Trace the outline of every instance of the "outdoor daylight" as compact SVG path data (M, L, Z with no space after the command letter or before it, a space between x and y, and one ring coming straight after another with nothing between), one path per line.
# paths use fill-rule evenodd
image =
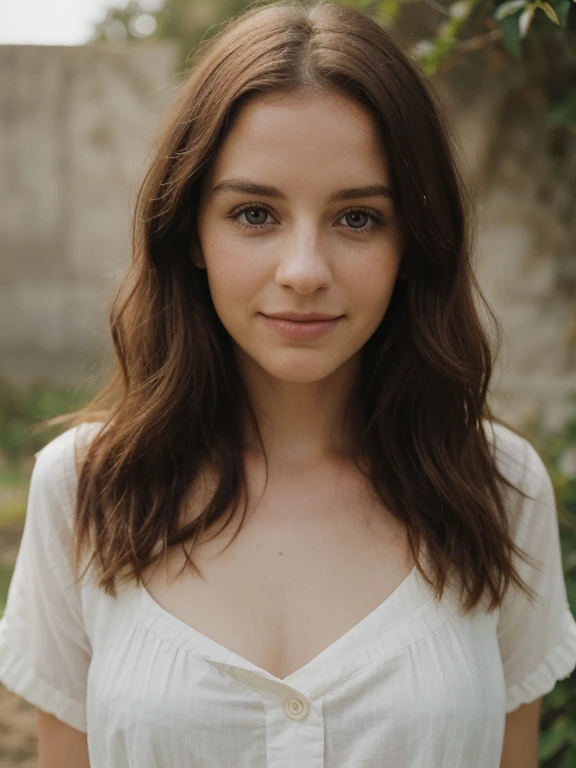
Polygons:
M0 5L0 768L576 768L576 297L576 0L66 0L4 0Z

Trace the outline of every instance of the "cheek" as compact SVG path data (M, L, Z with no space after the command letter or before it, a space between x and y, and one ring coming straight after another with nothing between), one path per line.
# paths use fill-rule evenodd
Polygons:
M266 280L263 270L254 260L253 256L244 249L231 245L229 241L220 243L213 241L206 250L208 257L206 261L207 275L213 302L219 312L229 314L231 309L237 305L246 306L256 295Z
M349 297L360 311L366 315L383 314L387 307L393 292L397 276L397 268L396 264L384 262L380 259L367 262L348 276L344 284Z

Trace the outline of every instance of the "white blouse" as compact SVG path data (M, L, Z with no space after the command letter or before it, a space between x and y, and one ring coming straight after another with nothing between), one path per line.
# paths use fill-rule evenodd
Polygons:
M91 768L417 768L496 768L500 765L506 713L545 694L576 667L576 623L569 609L562 568L557 517L551 480L539 455L528 442L497 424L490 433L501 469L535 498L509 505L516 542L543 563L539 571L520 561L519 571L542 599L536 607L510 592L500 611L462 616L452 593L438 603L416 569L377 608L307 664L284 679L279 679L166 612L142 586L121 586L117 600L106 595L86 578L75 588L71 566L71 530L76 479L73 451L75 435L89 436L96 425L70 428L37 453L32 477L25 526L0 631L0 679L7 688L87 735Z

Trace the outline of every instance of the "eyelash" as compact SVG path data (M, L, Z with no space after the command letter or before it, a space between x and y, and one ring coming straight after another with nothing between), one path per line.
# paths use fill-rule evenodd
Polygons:
M361 234L378 229L383 226L383 220L381 216L369 209L358 207L346 210L340 217L341 218L351 213L364 213L372 219L373 225L367 228L361 228L345 227L351 232ZM239 221L238 218L242 213L248 210L263 210L272 215L270 211L266 206L259 204L246 204L245 206L231 214L230 217L239 228L245 230L254 231L267 227L269 224L246 224Z

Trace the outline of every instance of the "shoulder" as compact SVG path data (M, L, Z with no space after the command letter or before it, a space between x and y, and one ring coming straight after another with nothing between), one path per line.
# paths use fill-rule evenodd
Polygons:
M518 434L508 427L493 421L484 420L485 429L490 444L491 444L496 465L500 472L513 484L531 495L539 492L542 486L550 482L550 477L545 464L535 447L525 438Z
M76 472L76 462L89 447L92 440L104 425L100 422L85 422L79 425L70 428L54 438L35 454L35 463L41 472L50 474L56 484L63 488L73 479Z
M49 442L35 454L35 460L30 483L30 501L41 500L47 503L51 506L56 505L64 510L71 510L74 505L78 476L78 469L79 463L94 438L103 427L102 422L85 422L68 429Z

